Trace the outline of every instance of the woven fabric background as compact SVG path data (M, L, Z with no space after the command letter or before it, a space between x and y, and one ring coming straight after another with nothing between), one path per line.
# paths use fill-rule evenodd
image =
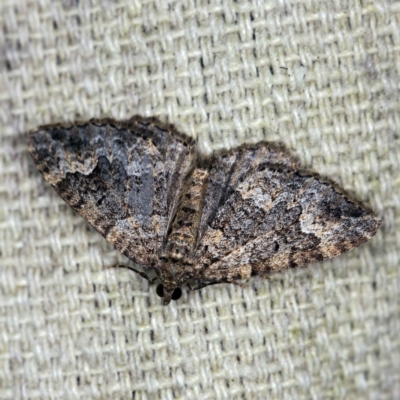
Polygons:
M237 399L323 399L400 399L400 21L400 2L392 0L278 0L274 1L194 0L173 1L155 0L83 1L75 0L1 0L0 19L0 399ZM108 116L120 119L136 114L157 117L198 138L205 152L264 139L283 142L305 166L330 177L377 212L384 222L376 236L358 249L330 261L273 275L267 280L252 278L245 288L220 284L190 294L185 290L180 300L164 308L153 287L133 273L104 268L126 260L62 201L37 171L27 151L27 132L40 124Z

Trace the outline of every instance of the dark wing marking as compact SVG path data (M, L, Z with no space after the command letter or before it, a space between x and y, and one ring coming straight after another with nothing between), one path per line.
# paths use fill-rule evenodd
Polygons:
M31 133L29 148L35 163L46 179L67 203L79 213L122 253L135 262L146 267L156 267L160 250L165 239L168 224L176 206L177 196L187 173L192 166L194 151L194 142L189 138L182 136L168 128L163 128L153 120L136 117L128 121L120 122L109 120L92 120L88 123L66 126L58 125L41 127Z
M213 160L210 166L210 182L206 197L197 250L194 257L197 261L196 276L201 282L224 282L307 264L338 255L362 244L374 235L380 223L371 212L349 198L347 194L332 183L315 174L308 174L298 171L295 163L282 150L270 148L267 144L261 144L257 148L249 147Z

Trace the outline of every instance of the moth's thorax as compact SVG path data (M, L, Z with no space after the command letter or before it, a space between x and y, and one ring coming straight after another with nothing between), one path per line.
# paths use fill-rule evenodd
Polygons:
M165 253L165 258L174 261L180 261L184 260L186 256L190 254L196 243L198 230L201 218L204 201L209 179L209 174L206 170L200 169L195 169L190 176L182 192L176 213L168 233Z

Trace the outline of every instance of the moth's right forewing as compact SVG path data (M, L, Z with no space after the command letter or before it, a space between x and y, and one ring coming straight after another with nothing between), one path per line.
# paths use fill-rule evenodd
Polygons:
M87 123L75 124L69 126L57 125L44 126L31 133L29 147L33 160L46 179L67 203L79 213L122 253L135 262L145 267L157 267L159 254L164 243L169 219L176 202L179 191L192 164L195 150L193 140L161 126L153 121L139 117L122 123L111 120L93 120Z

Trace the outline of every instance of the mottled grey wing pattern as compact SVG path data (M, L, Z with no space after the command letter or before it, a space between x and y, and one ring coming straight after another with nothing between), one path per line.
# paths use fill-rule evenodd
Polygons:
M210 179L204 207L195 257L197 261L197 277L203 284L232 281L266 273L302 265L338 255L360 245L374 235L379 225L378 221L371 212L349 198L347 194L332 183L315 174L299 171L294 161L281 149L271 147L267 144L259 144L214 158L209 167Z
M180 191L185 177L192 166L194 151L194 142L190 138L181 136L167 127L161 127L151 119L140 119L134 118L129 121L119 122L108 120L92 120L87 123L64 126L44 126L31 133L29 149L38 168L62 198L89 222L110 242L120 251L129 258L140 265L147 267L157 267L160 249L163 244L169 222L176 206L177 195Z
M111 243L121 252L139 265L154 268L160 281L165 305L173 298L178 298L176 289L193 278L199 281L198 288L219 282L234 282L240 279L303 265L336 256L362 244L375 234L380 223L372 212L353 200L335 184L315 174L299 170L296 163L283 148L275 147L268 143L249 145L208 158L197 154L194 141L178 133L171 127L164 127L154 120L135 117L128 121L92 120L87 123L45 126L31 133L29 149L38 168L63 199L87 220Z

